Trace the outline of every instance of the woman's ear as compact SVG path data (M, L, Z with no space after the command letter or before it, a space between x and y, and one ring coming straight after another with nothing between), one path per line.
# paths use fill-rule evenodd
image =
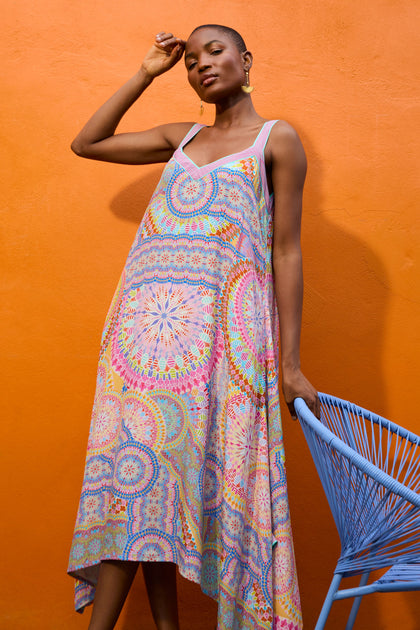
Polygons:
M253 57L251 52L247 50L248 51L246 51L242 53L242 57L244 65L244 69L249 71L252 66L253 61Z

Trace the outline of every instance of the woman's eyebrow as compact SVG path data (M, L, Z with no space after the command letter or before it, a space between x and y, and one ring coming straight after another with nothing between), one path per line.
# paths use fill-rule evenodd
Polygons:
M204 45L204 48L208 48L210 46L214 43L218 43L223 45L223 42L220 41L215 39L208 42ZM190 57L196 57L196 55L194 52L190 52L185 55L185 60L189 58Z

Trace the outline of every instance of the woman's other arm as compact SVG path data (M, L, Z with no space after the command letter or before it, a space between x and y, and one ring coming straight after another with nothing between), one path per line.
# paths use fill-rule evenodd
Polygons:
M281 347L282 382L285 399L292 417L296 417L293 404L295 398L302 397L315 415L319 416L319 399L315 389L301 372L300 365L300 339L302 312L303 288L302 260L300 238L303 188L306 174L306 157L298 135L288 123L280 122L273 127L269 142L272 180L274 195L273 269L274 273L275 291L279 314Z
M128 164L143 164L168 161L176 148L193 123L178 123L163 125L141 132L114 134L122 117L156 77L172 68L181 59L185 46L185 42L169 33L162 33L157 35L153 45L146 55L138 72L117 91L89 120L73 141L71 148L77 155L91 159Z

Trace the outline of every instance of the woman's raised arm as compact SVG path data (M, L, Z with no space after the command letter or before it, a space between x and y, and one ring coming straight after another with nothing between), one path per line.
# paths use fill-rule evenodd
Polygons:
M168 161L176 148L193 123L178 123L163 125L141 132L115 134L116 127L125 113L157 76L169 70L181 59L185 46L185 42L169 33L162 32L157 35L153 45L146 55L138 72L117 91L89 120L73 141L71 148L77 155L91 159L128 164L143 164Z

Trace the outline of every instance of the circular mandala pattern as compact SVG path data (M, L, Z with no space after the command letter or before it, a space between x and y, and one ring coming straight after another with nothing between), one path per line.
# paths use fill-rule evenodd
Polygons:
M140 534L134 537L129 546L126 555L126 559L132 559L138 561L174 561L177 557L177 550L172 538L163 532L150 528L145 530Z
M100 553L102 549L100 536L95 537L97 538L91 538L88 544L88 552L90 557L95 558L100 558Z
M277 452L275 452L275 464L272 468L271 475L272 473L272 486L273 500L276 505L279 500L287 500L287 483L285 467L283 459L283 449L282 445L277 448ZM273 448L272 454L274 454L274 450Z
M82 542L76 542L74 541L72 546L70 558L70 562L74 564L75 565L79 565L81 561L85 556L86 555L85 548L85 544Z
M204 493L204 509L207 515L218 511L222 502L223 494L220 481L223 477L223 471L221 463L215 456L209 455L206 460L203 483Z
M197 287L186 284L152 283L130 290L126 296L118 331L114 338L114 365L122 377L131 385L141 382L143 387L148 386L152 389L164 387L174 391L180 392L190 389L192 384L207 380L207 367L213 352L214 327L213 306L214 292L204 287Z
M123 290L125 282L125 270L123 272L114 295L107 315L101 340L100 357L104 355L116 326L118 320L123 298Z
M90 453L106 452L115 445L117 440L121 405L120 399L116 393L111 391L107 387L107 373L108 365L106 361L99 365L98 372L97 385L93 410L91 428L88 443L88 448Z
M148 492L156 481L158 475L159 465L153 450L144 445L139 445L127 444L120 449L117 456L113 482L113 490L115 495L125 498L133 498L137 496L141 496Z
M226 419L224 441L225 439L225 467L238 479L233 482L240 484L245 484L245 478L244 473L256 459L256 446L253 432L254 424L253 424L255 412L251 405L250 398L243 393L239 392L230 396L226 402Z
M264 355L265 315L262 297L262 282L254 266L249 263L241 262L234 269L229 278L224 291L223 321L228 357L233 379L238 386L250 394L254 401L262 398L264 394L265 380L265 364Z
M153 448L155 452L159 452L165 442L166 432L166 423L160 408L158 404L154 401L152 397L145 394L130 393L124 397L123 408L123 425L125 430L129 437L142 444L148 447Z
M278 499L273 506L274 519L277 525L283 525L287 523L290 515L289 510L289 506L288 504L287 493L286 496Z
M281 597L290 592L294 587L296 577L296 573L291 536L286 535L277 537L277 544L273 549L273 574L274 596Z
M202 213L206 208L210 209L217 195L217 179L211 175L198 179L194 179L185 171L181 169L175 171L168 187L166 199L168 205L168 209L177 216L183 218L193 217Z
M103 493L96 493L88 491L85 491L81 497L79 508L79 518L82 523L83 521L84 528L88 527L92 527L93 524L101 522L104 516L104 505L105 501Z
M229 551L224 559L223 566L223 576L227 581L229 583L237 583L241 576L241 568L238 557L237 553Z
M158 477L151 490L141 497L137 497L130 503L130 534L134 536L140 534L146 529L155 529L160 531L164 531L168 534L175 535L177 528L177 520L175 515L178 513L178 502L179 498L176 484L171 476L165 466L160 463Z
M219 582L219 565L220 561L217 552L212 550L207 550L203 553L201 573L201 584L204 592L211 594L217 593Z
M121 402L117 395L105 392L99 395L95 403L93 414L92 429L90 433L89 442L91 449L98 451L108 451L116 442L118 432L119 420L121 408Z
M86 487L90 490L96 490L105 487L109 484L109 481L112 477L112 468L109 460L100 455L95 455L92 457L88 458L85 470L85 477Z
M247 491L247 521L251 524L264 536L270 536L272 531L271 514L271 501L269 472L264 463L258 463L252 467L248 478Z
M247 564L255 574L259 574L261 571L261 567L263 563L261 539L258 532L251 526L246 526L242 538L242 552Z
M164 420L166 429L165 434L165 449L171 449L176 447L183 442L186 436L188 427L188 418L191 412L187 407L184 398L173 392L165 390L157 390L150 393L150 398L159 409L159 412Z

